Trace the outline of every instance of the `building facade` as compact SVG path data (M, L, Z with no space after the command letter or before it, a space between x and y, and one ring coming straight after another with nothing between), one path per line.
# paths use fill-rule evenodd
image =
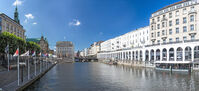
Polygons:
M26 41L32 41L38 44L39 45L40 45L41 50L43 54L48 53L50 53L50 50L49 45L46 37L45 39L44 36L41 36L41 38L27 38ZM52 51L51 50L51 52L52 52Z
M109 40L113 41L110 47L111 51L104 49L104 51L98 54L98 58L101 59L113 59L113 58L120 63L126 64L133 65L156 67L158 69L175 69L186 70L199 69L199 39L198 35L199 31L198 26L199 22L197 17L199 17L198 12L199 14L199 0L182 0L182 1L172 4L161 9L152 14L150 18L150 24L148 33L145 35L149 37L147 38L149 39L144 42L140 41L136 43L135 41L144 38L145 40L144 36L136 37L133 38L135 39L128 38L128 33L124 35L127 37L120 38L120 37ZM120 50L114 50L115 40L121 48ZM120 40L121 38L121 43L116 40ZM126 49L124 45L126 45ZM103 45L102 48L104 48ZM142 30L137 30L140 31ZM132 48L130 47L133 46Z
M74 46L72 42L68 41L60 41L56 43L56 54L58 58L61 58L66 59L64 58L74 59L74 54L75 56L74 51Z
M5 32L9 32L17 36L18 37L23 38L21 39L25 39L25 29L23 29L23 27L20 23L18 16L18 14L17 7L16 7L14 15L14 19L13 19L9 17L3 13L0 13L0 33Z

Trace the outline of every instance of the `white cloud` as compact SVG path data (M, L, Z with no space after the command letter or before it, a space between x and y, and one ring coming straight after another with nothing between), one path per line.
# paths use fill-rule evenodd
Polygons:
M22 1L18 0L16 0L13 4L13 6L15 6L18 5L16 6L22 5Z
M77 26L81 25L81 22L79 20L75 19L74 18L72 22L69 22L69 26Z
M30 14L26 14L25 17L28 19L34 19L34 16L33 15L29 13Z
M37 23L38 22L33 22L33 25L36 25Z
M28 23L28 20L33 19L34 19L34 17L30 12L29 14L25 14L26 20L25 18L24 23ZM34 22L33 22L34 25L38 23Z

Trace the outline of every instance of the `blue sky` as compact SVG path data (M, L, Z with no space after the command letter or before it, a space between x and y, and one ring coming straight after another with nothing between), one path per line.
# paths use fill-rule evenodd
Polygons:
M56 41L71 41L74 43L76 51L84 48L88 48L93 42L102 40L106 40L123 34L135 29L149 25L149 19L151 14L157 10L165 6L182 0L18 0L18 3L14 0L0 0L0 12L4 13L13 18L13 13L15 8L14 4L18 4L19 15L21 24L23 25L26 31L26 36L30 38L39 38L43 34L48 40L52 50L56 44Z

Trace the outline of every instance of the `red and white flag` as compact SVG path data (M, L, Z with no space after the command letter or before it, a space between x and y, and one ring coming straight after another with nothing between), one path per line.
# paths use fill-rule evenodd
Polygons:
M18 47L14 55L12 56L18 56L19 54L19 50Z

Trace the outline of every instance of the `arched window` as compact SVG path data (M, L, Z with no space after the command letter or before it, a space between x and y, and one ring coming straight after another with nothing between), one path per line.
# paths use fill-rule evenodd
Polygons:
M160 61L160 50L158 48L156 51L156 60L159 61Z
M186 47L185 50L185 61L191 61L192 57L192 52L190 51L192 51L191 47Z
M162 61L167 61L167 49L164 48L162 52Z
M177 56L176 60L178 61L182 61L183 59L183 50L181 47L177 48L177 52L176 50Z
M169 61L174 61L174 48L170 48L169 51Z
M151 50L150 55L151 53L151 57L150 61L154 61L154 50Z
M196 46L194 49L194 61L199 61L199 46Z
M136 61L138 61L138 51L136 51Z
M149 61L149 52L150 51L146 50L145 55L145 61Z
M140 61L142 61L142 51L140 51Z

